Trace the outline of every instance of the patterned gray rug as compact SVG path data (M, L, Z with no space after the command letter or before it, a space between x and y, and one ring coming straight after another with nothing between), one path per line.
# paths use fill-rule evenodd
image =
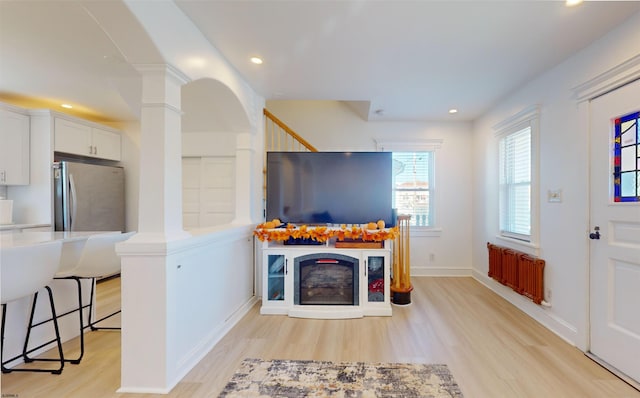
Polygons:
M420 397L447 398L451 397L462 398L462 393L446 365L347 362L337 363L322 361L271 360L245 359L219 397L258 397L262 398L275 397L386 397L409 398Z

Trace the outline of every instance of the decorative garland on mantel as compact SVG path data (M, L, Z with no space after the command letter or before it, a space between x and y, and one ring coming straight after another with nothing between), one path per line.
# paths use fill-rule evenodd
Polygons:
M399 235L399 231L398 227L386 228L373 230L362 228L358 226L347 227L345 224L338 228L334 227L319 226L309 227L305 225L297 227L292 224L288 224L285 228L266 228L264 223L257 226L253 233L260 241L285 241L291 238L296 239L311 239L318 242L325 242L332 238L342 241L346 239L381 242L387 240L393 240Z

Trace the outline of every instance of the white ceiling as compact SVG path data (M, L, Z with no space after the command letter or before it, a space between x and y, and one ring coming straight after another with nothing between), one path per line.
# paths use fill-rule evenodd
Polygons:
M570 9L560 1L366 1L362 0L342 1L208 1L176 0L177 4L211 42L237 69L257 92L267 99L290 99L355 101L350 104L368 120L472 120L487 110L491 105L536 76L558 64L620 24L640 9L640 2L591 1ZM132 63L159 59L159 55L122 1L24 1L2 0L0 4L0 100L26 104L37 99L53 105L62 101L73 102L85 113L107 121L135 120L139 114L140 81ZM249 56L263 56L265 63L260 66L249 63ZM455 117L446 113L451 106L460 109Z

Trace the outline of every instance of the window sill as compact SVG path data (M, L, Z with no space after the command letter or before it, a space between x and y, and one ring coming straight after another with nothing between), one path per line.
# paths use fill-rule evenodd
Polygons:
M442 234L442 228L429 227L412 226L410 229L410 237L440 237Z
M536 244L500 235L496 235L496 239L503 242L507 243L508 247L528 253L532 255L539 256L540 246Z

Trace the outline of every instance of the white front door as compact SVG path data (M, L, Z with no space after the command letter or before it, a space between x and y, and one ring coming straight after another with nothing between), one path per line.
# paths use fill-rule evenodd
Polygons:
M640 129L638 125L640 106L640 81L636 81L591 101L590 108L590 222L592 230L590 237L590 352L598 358L634 380L640 383L640 200ZM625 132L618 139L619 145L616 152L616 120L620 129Z

